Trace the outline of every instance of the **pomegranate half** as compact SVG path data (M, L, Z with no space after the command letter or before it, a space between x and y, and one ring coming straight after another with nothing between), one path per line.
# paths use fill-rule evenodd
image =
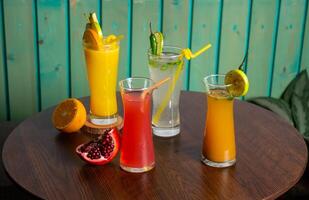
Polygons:
M114 129L109 129L105 130L103 134L99 137L96 139L84 144L79 145L76 149L76 153L80 156L80 158L89 163L93 165L102 165L108 163L114 159L114 158L117 154L118 153L120 144L119 143L119 136L117 128L112 128Z

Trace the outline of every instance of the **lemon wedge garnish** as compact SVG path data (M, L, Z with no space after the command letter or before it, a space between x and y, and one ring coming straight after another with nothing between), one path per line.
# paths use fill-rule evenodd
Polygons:
M227 89L230 94L235 97L243 96L247 94L249 87L249 83L247 75L241 70L239 69L235 69L228 72L225 77L225 84L228 85Z
M97 33L101 39L103 39L103 35L102 30L99 23L97 18L96 13L92 12L94 13L90 13L89 18L89 22L91 23L87 23L86 29L87 28L89 28L97 32Z

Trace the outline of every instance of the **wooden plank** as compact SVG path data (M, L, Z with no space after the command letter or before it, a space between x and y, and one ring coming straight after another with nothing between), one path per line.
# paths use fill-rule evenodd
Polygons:
M166 45L177 46L183 48L187 48L189 43L188 37L189 25L189 19L189 13L190 1L184 0L165 0L164 2L163 25L163 33L165 37L165 43ZM188 66L186 62L186 68L184 71L183 88L186 89L187 87L188 75L190 74L186 73Z
M303 48L302 52L301 63L301 70L306 69L307 69L307 73L309 74L309 41L309 13L308 15L309 9L308 0L307 1L307 11L305 20L306 20L303 28L304 30Z
M149 47L149 23L151 20L154 31L158 25L160 11L159 8L159 1L154 0L142 1L133 1L133 13L132 20L133 18L132 31L132 45L131 49L132 53L132 76L142 76L149 77L148 63L147 59L147 51ZM165 34L165 29L163 29L163 30Z
M103 0L102 5L102 14L103 30L103 34L106 35L112 34L116 35L120 35L120 34L124 35L124 39L120 42L120 53L118 71L118 81L130 76L129 71L130 71L129 67L128 58L129 54L128 50L129 36L128 31L129 33L128 24L128 8L127 4L125 4L123 0L112 0L114 1L107 0ZM118 88L118 83L117 86Z
M189 6L188 1L182 0L168 0L164 2L163 27L163 33L165 37L165 44L169 45L178 46L183 48L187 47L188 41L187 35L188 33L188 8Z
M244 56L246 37L246 20L248 16L248 2L241 0L225 0L223 5L222 26L221 34L220 53L219 63L218 68L219 66L218 72L225 75L229 70L237 68L241 62Z
M9 86L11 120L20 120L38 111L39 102L38 102L37 79L37 65L35 56L36 46L34 39L35 32L34 29L34 1L29 1L12 0L8 1L4 1L5 31L7 50L7 59Z
M295 76L298 72L298 60L300 52L300 46L302 25L302 21L304 13L306 0L292 1L294 0L285 0L281 2L281 8L279 25L275 60L274 67L273 79L271 96L275 97L279 97L288 84Z
M71 93L73 97L80 97L89 95L89 88L87 79L87 75L86 66L83 49L82 44L82 38L85 27L87 20L87 15L91 12L96 12L99 16L99 7L98 0L88 0L86 1L70 1L70 31L71 61Z
M38 31L39 51L40 80L41 96L41 104L43 109L56 104L69 96L69 65L68 58L69 60L67 40L66 36L68 35L67 28L68 24L66 23L67 15L67 1L57 0L37 0Z
M253 1L252 8L251 28L250 35L249 47L247 67L247 73L250 83L250 88L246 97L249 98L259 96L268 96L268 90L271 79L270 76L272 66L269 64L271 59L272 53L272 44L274 28L275 19L276 11L276 1L262 0L257 1Z
M205 76L215 73L215 48L217 45L217 32L219 24L218 22L219 14L219 2L211 0L196 0L194 3L193 29L192 42L192 51L194 52L198 50L205 44L210 43L212 44L212 48L210 49L204 54L192 60L191 59L190 74L190 85L189 89L195 91L205 91L205 87L202 81Z
M6 79L6 57L4 39L3 20L3 1L1 1L0 4L0 48L0 92L0 121L7 120L7 104L6 100L7 96L6 91L7 84Z

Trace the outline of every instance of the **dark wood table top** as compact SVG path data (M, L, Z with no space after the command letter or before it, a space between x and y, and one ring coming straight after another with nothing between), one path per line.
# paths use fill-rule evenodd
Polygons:
M83 162L75 153L75 147L88 139L81 134L64 135L53 128L51 121L52 107L29 118L20 124L11 134L6 141L2 152L5 169L14 181L28 191L44 199L273 199L281 195L294 185L299 180L303 173L307 162L307 150L304 140L293 127L273 113L246 102L235 100L235 117L237 152L237 162L235 166L223 169L219 169L206 166L200 161L206 109L205 105L206 101L205 94L194 92L181 92L181 135L168 139L154 137L156 157L156 168L148 173L137 174L127 173L119 168L119 156L109 164L102 166L90 166ZM83 98L84 103L88 106L88 98ZM120 114L122 112L122 107L119 101Z

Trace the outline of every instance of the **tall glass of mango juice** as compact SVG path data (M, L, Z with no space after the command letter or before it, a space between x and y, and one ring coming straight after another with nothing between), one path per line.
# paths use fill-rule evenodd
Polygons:
M103 43L103 47L99 49L94 49L84 44L84 52L86 60L88 79L90 91L90 121L95 124L101 125L105 125L112 124L117 122L117 110L116 89L118 69L119 51L119 40L118 42L108 43Z
M228 91L229 85L225 85L225 75L211 75L204 78L204 83L206 87L207 103L207 110L206 123L205 127L203 144L202 155L202 162L207 165L214 167L225 167L232 166L236 161L236 149L235 142L233 108L234 99Z

